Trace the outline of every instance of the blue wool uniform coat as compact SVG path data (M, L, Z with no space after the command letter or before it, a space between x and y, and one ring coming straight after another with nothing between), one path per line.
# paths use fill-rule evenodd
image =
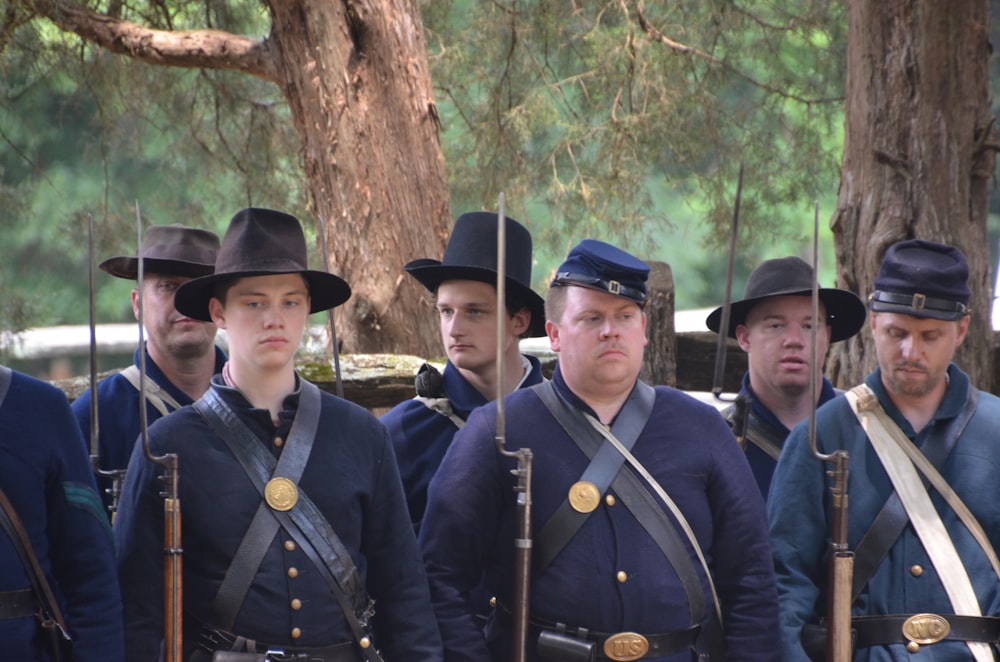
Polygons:
M62 606L73 641L76 662L124 660L122 614L110 527L102 509L90 464L64 394L48 384L16 372L0 410L0 485L22 520L39 561ZM0 620L0 655L5 660L48 660L32 643L38 629L35 617ZM31 588L30 581L9 538L0 528L0 592Z
M380 418L388 429L394 448L412 521L416 532L423 517L426 507L428 486L458 429L451 419L429 408L419 401L411 399L397 405ZM444 393L450 402L453 410L463 420L467 419L472 410L487 403L487 399L469 383L449 361L446 365L442 376ZM540 363L536 357L526 356L532 367L521 384L521 388L529 387L544 381Z
M829 466L812 456L804 423L792 431L776 470L767 503L780 599L784 660L806 660L799 641L803 624L816 622L825 611L827 569L825 558L830 530L826 472ZM1000 547L1000 504L994 489L1000 469L1000 444L996 438L1000 423L1000 399L981 391L977 410L940 471L984 528L994 548ZM939 578L912 526L908 526L893 546L852 608L853 615L908 614L923 612L954 614ZM892 491L891 482L844 396L838 397L817 412L817 445L824 454L843 448L849 452L849 547L853 550ZM984 616L1000 616L1000 583L981 550L961 522L935 491L930 495L965 564ZM946 424L961 411L970 388L968 377L952 364L949 369L950 384L936 415L918 435L886 395L879 368L866 380L889 415L918 447L923 447L932 428ZM921 662L965 660L973 658L963 642L946 641L921 647L918 656ZM914 658L900 645L858 649L853 659L860 661L909 660ZM910 572L914 566L922 567L922 573Z
M769 492L772 478L777 462L755 444L748 442L746 446L746 456L752 472L762 495L766 498ZM749 373L745 373L740 391L749 401L751 410L761 422L772 430L774 435L782 439L786 439L790 432L784 425L755 395L749 381ZM836 397L837 393L831 383L824 376L817 405L820 406Z
M763 502L744 457L722 417L713 409L672 388L657 387L654 411L631 451L672 497L689 522L712 570L722 606L729 660L777 660L777 604ZM512 592L512 557L516 513L511 460L499 457L495 445L495 403L474 410L467 425L458 433L430 487L427 513L419 536L448 660L508 660L506 637L488 644L473 618L467 595L484 569L488 588L509 606ZM690 624L688 604L678 577L652 539L619 501L604 499L574 538L530 586L532 617L608 633L628 630L645 634L665 633L686 629ZM562 502L589 462L532 390L519 390L507 397L506 440L510 450L529 445L533 451L532 530L536 532ZM589 412L589 408L568 390L557 368L553 381L557 389L574 405ZM706 594L709 610L713 603L694 550L690 552ZM662 659L690 662L689 652ZM536 660L533 640L529 645L529 659Z
M315 502L351 554L370 595L375 599L377 642L390 660L421 662L441 659L440 641L429 600L426 579L408 517L392 449L385 428L366 409L323 392L318 435L298 486ZM215 625L210 608L220 583L262 499L233 455L193 407L185 407L154 423L149 433L152 452L178 454L183 529L184 567L185 650L188 655L198 641L199 623ZM278 531L259 568L231 632L267 645L296 648L327 646L352 640L346 619L321 574L283 528ZM161 470L145 460L138 443L130 463L115 528L127 630L126 644L129 662L158 659L163 623L163 500L159 495ZM252 408L239 391L225 387L217 375L212 386L277 458L298 407L298 390L286 399L276 428L267 410ZM302 601L300 610L290 606L295 599Z
M99 431L98 449L101 469L111 470L126 469L136 440L140 434L139 391L123 376L117 373L98 382L98 417ZM147 352L145 357L147 378L161 387L182 406L194 402L191 398L169 381ZM91 416L91 401L92 393L89 388L73 402L72 409L83 435L86 452L90 454ZM107 491L111 486L111 478L100 476L98 480L100 494L106 508L111 505L111 496ZM215 347L215 374L220 373L227 358L220 348ZM147 422L150 425L161 417L160 411L146 402ZM134 356L135 366L139 361L138 348Z

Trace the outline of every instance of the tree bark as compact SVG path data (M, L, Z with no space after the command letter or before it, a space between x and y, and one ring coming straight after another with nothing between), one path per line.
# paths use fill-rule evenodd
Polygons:
M447 180L419 10L413 0L264 0L273 18L269 37L262 41L215 30L166 31L153 29L90 10L83 3L66 0L24 0L24 5L53 21L58 27L106 49L153 65L237 70L277 84L288 105L302 146L300 152L316 215L326 233L330 270L349 281L354 295L335 312L338 341L345 353L397 353L433 356L441 354L439 330L424 290L401 269L411 259L442 256L451 224Z
M993 337L990 327L992 289L986 231L988 185L994 169L996 142L990 107L987 66L990 57L988 1L976 0L957 4L926 0L850 0L845 142L838 205L832 223L837 255L838 285L866 298L870 292L882 258L889 245L911 237L955 244L969 259L972 317L968 336L954 359L980 389L991 390ZM878 364L868 324L858 336L832 347L826 373L836 385L844 387L858 383Z

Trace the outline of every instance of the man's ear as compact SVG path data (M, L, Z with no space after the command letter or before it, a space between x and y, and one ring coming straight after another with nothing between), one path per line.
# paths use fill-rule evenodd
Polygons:
M208 307L209 313L213 323L220 329L225 329L225 311L224 307L219 299L215 297L212 297L209 302Z
M531 319L531 312L526 308L522 308L508 318L509 334L519 337L527 331L530 325Z
M745 352L750 352L749 329L745 324L738 324L735 329L735 336L741 348ZM720 334L722 331L720 328Z

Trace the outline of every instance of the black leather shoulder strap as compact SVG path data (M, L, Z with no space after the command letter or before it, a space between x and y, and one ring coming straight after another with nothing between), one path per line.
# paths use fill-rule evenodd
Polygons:
M262 506L275 522L286 530L321 572L340 606L358 642L368 635L368 621L373 612L373 604L366 594L360 575L348 551L318 508L305 492L298 488L296 503L287 511L275 510L266 505L265 487L274 476L285 478L297 484L308 458L317 431L321 406L319 388L301 378L302 393L295 421L279 462L275 458L221 397L211 388L194 406L230 449L262 497ZM245 545L257 555L256 565L245 563L235 571L241 575L239 584L252 581L263 555L277 530L273 524L265 526L257 521L267 519L259 509L250 527L261 527L254 534L245 536L240 549ZM240 603L247 590L234 582L227 590L240 597ZM380 660L372 645L363 650L369 660ZM231 605L217 600L216 606Z
M909 518L895 490L889 497L855 548L854 569L852 588L852 602L857 599L895 542L907 526ZM974 414L978 403L978 391L970 386L966 401L960 413L945 425L933 429L920 450L934 467L940 469L943 465ZM928 480L921 476L926 487Z
M755 414L748 402L746 408L745 420L741 422L736 420L737 416L737 409L735 405L730 405L721 411L722 415L736 433L738 425L743 424L743 435L738 434L745 451L747 442L751 443L756 446L775 461L779 458L785 439L784 435Z
M707 612L704 591L689 553L675 527L655 498L630 469L621 470L624 459L584 418L582 413L564 401L548 382L533 387L548 409L585 455L592 459L592 466L598 454L607 447L620 458L610 486L663 553L682 583L688 600L692 624L700 624ZM639 412L645 411L645 418L629 413L623 408L611 430L617 438L619 433L633 435L628 446L633 445L647 422L655 401L655 390L639 381L630 398L636 395L639 401L635 404ZM628 419L618 430L618 422L624 414ZM589 514L581 514L580 527ZM568 537L556 553L570 541ZM580 530L578 525L572 533ZM542 529L543 534L548 523ZM601 490L602 496L606 488Z

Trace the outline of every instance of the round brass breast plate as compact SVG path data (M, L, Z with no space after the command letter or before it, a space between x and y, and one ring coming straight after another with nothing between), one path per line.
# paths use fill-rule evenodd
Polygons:
M271 508L278 511L287 511L294 507L298 499L298 492L296 484L287 478L281 477L274 477L265 485L264 496L266 501Z
M583 513L589 513L595 510L600 502L600 493L596 485L588 481L580 481L573 484L570 488L568 494L568 500L572 508L578 512Z

